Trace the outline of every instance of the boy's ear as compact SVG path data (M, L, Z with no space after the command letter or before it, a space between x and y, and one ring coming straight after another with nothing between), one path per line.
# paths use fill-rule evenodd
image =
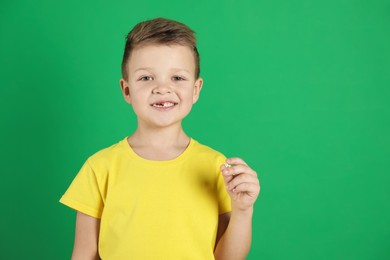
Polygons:
M193 97L193 104L195 104L199 98L200 92L202 88L203 84L203 80L202 78L198 78L195 82Z
M129 86L128 82L123 78L121 78L120 81L120 85L123 96L125 100L128 104L131 104L131 99L130 95Z

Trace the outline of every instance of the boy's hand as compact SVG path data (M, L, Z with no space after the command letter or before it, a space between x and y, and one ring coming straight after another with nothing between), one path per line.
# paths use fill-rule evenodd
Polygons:
M230 158L226 160L226 164L222 165L220 168L223 174L224 179L227 190L232 200L232 210L239 210L244 211L252 208L260 192L260 184L256 172L247 165L242 159L238 158Z

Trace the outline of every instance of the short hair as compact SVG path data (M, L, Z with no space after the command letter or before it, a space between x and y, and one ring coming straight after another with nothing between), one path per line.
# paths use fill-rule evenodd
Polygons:
M137 47L146 44L167 44L165 45L177 44L190 47L194 54L195 60L195 77L198 78L200 74L200 59L196 44L195 32L184 24L176 21L164 18L155 18L155 19L144 21L139 23L130 31L126 37L126 41L122 63L122 77L127 80L128 79L127 64L132 51Z

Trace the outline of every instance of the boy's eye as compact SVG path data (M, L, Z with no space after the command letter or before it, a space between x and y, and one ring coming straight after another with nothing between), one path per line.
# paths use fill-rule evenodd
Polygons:
M175 81L182 81L185 79L179 76L174 76L172 79Z
M143 76L138 79L141 81L147 81L152 80L152 77L148 76Z

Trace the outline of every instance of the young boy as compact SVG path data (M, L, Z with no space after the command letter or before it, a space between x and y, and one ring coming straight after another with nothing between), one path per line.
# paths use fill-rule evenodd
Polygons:
M253 205L260 191L260 185L256 174L242 159L236 158L227 159L220 153L199 143L186 135L182 128L182 121L199 97L203 82L199 75L199 56L193 31L183 24L172 20L160 18L139 23L128 35L123 58L120 85L125 101L131 104L137 117L138 125L136 131L129 137L95 154L88 159L60 201L77 211L75 242L71 259L106 259L110 260L137 259L245 259L249 251L251 242Z

